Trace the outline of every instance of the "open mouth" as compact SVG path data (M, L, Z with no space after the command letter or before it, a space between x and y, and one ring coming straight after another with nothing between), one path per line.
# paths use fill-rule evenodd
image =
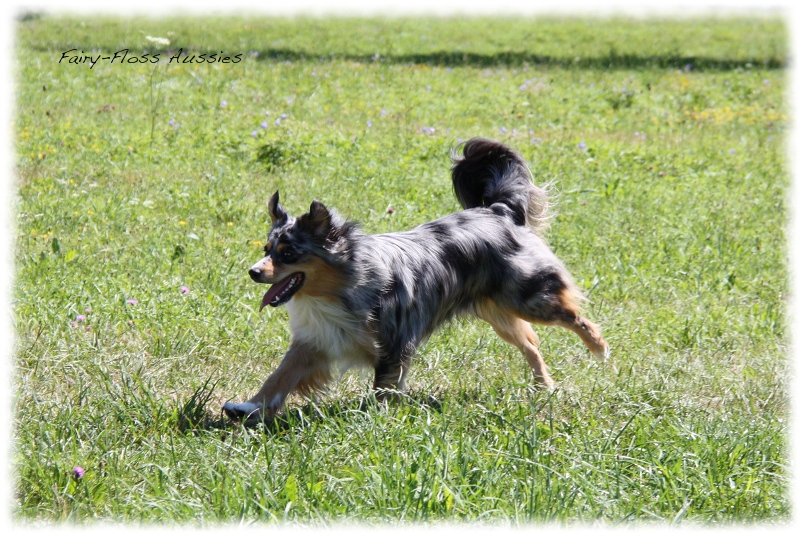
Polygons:
M300 272L289 275L284 279L272 285L262 299L260 311L267 305L277 307L284 304L290 300L293 296L302 286L304 279L304 274Z

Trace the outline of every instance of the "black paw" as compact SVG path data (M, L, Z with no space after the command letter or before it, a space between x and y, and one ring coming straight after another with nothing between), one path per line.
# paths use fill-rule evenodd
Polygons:
M260 422L264 421L264 417L261 411L261 406L248 402L240 403L226 402L222 408L224 413L231 419L235 421L241 421L247 426L253 426Z

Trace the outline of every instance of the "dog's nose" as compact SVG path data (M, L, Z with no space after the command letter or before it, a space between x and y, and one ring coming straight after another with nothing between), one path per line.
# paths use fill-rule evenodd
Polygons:
M262 272L260 269L255 268L251 268L249 271L250 278L257 282L258 280L261 276Z

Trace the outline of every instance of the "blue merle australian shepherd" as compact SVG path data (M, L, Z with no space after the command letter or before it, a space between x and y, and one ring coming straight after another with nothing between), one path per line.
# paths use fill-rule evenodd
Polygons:
M318 201L312 203L309 211L294 219L282 208L277 191L267 203L272 223L264 256L248 272L253 281L272 285L264 296L260 307L287 305L292 335L291 345L280 364L255 395L243 403L227 402L222 409L231 418L252 423L271 417L292 392L307 394L324 387L333 373L356 365L374 368L374 387L381 398L404 388L412 357L419 346L443 323L458 315L474 315L488 322L502 339L518 348L531 366L536 384L550 388L554 385L538 347L539 340L529 323L562 326L576 333L598 359L605 360L610 351L597 326L580 315L578 303L583 299L564 266L539 235L547 221L547 194L533 183L524 159L505 145L485 139L472 139L463 145L463 156L453 157L452 178L455 193L464 210L404 232L374 235L363 234L355 223L347 221Z

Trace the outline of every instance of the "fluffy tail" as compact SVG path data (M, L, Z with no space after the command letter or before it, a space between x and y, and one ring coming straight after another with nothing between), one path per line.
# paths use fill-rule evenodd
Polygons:
M536 233L540 235L546 230L549 223L549 203L546 189L533 185L530 172L523 158L517 153L503 144L486 139L476 138L468 141L463 145L463 157L453 155L452 178L454 191L461 205L466 209L482 206L489 207L495 204L501 204L508 209L503 209L519 225L527 225Z

